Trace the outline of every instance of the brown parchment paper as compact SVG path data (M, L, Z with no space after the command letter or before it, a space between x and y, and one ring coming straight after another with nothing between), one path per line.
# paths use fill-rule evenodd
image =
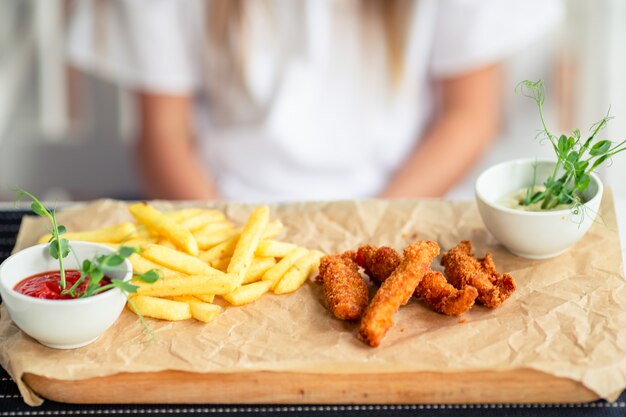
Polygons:
M366 372L507 370L529 368L578 381L604 398L612 400L626 387L626 295L620 246L612 198L607 192L601 206L602 224L595 224L584 238L566 253L554 259L542 261L524 260L509 253L486 231L474 203L434 201L360 201L286 204L272 207L272 217L282 221L287 227L280 238L326 252L344 251L363 243L392 245L399 249L415 239L435 239L445 251L463 239L471 239L479 256L491 250L500 270L511 272L518 284L518 291L499 308L491 310L478 305L464 315L466 322L432 312L417 300L413 300L395 315L395 325L377 349L370 348L355 338L356 325L335 320L325 308L321 288L310 281L294 294L286 296L267 295L251 305L227 308L213 323L204 324L191 320L173 323L147 319L157 337L152 341L133 314L126 310L114 326L93 344L80 349L65 351L46 348L21 332L13 323L3 306L0 319L0 362L18 384L26 402L34 406L42 401L20 381L25 372L58 379L82 379L124 372L153 372L167 370L202 372L231 372L257 370L361 373ZM59 219L70 231L97 228L130 219L125 203L104 200L59 213ZM45 222L40 219L24 218L15 250L32 245L45 230ZM234 204L218 204L234 222L244 223L252 206ZM174 204L155 202L156 206L164 210L174 209Z

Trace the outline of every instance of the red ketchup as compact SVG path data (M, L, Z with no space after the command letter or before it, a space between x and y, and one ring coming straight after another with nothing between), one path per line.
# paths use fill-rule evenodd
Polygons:
M76 298L68 294L61 294L60 279L60 271L48 271L50 272L39 273L24 279L14 286L14 290L22 294L35 298L56 300ZM66 270L65 272L67 289L71 288L81 276L80 270ZM85 291L87 280L86 278L75 290L76 295L80 295ZM100 286L108 285L111 281L108 277L104 277L99 283Z

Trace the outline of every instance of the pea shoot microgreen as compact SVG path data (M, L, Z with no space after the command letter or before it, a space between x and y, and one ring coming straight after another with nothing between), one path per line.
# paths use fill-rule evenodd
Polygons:
M626 149L626 140L616 143L607 139L600 140L596 138L599 133L608 123L612 118L608 112L604 117L592 125L590 129L590 135L583 141L580 130L576 129L569 136L563 134L557 137L549 131L543 112L545 94L543 80L533 81L526 80L518 84L517 90L523 95L533 99L537 104L543 129L541 133L548 139L558 159L553 172L544 182L545 190L536 190L535 178L532 186L527 189L525 197L521 203L525 206L540 203L541 210L550 210L560 204L579 206L584 203L582 195L590 183L590 173L612 157Z
M48 210L33 194L16 187L16 202L20 199L25 196L31 199L31 210L39 216L48 218L51 224L49 231L51 233L51 237L48 242L49 244L48 251L51 257L58 260L59 264L60 280L60 286L62 290L66 290L66 279L63 259L69 255L70 251L69 241L60 236L67 231L64 225L59 225L56 219L56 214L55 210Z
M49 210L32 194L24 190L16 188L16 201L25 196L32 200L31 210L39 216L48 218L51 224L50 232L52 236L49 241L48 251L51 257L58 260L59 264L61 294L68 294L73 298L86 298L116 287L126 293L135 293L138 287L120 279L110 279L110 283L103 285L101 283L108 273L119 271L125 259L138 252L137 248L122 245L116 252L96 256L92 259L84 259L80 265L80 277L71 287L67 288L63 259L73 252L70 242L60 235L66 233L66 227L57 223L55 210ZM148 283L154 283L159 277L156 270L151 270L141 274L136 274L133 278ZM85 290L80 292L76 291L84 284Z

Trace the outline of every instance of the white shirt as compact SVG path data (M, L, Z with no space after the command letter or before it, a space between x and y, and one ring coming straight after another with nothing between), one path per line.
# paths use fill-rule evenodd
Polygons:
M373 59L370 53L373 47L341 20L339 9L345 10L348 0L269 0L275 12L272 21L266 17L267 9L252 1L245 2L250 9L248 58L243 78L251 95L251 105L234 105L230 113L223 113L216 105L230 89L212 77L206 51L206 3L199 0L110 0L105 2L77 1L70 29L69 58L79 67L102 75L131 89L157 93L193 94L196 102L196 133L199 144L199 158L224 198L245 201L363 198L374 196L381 192L394 172L410 153L432 117L436 101L433 85L437 80L455 76L497 62L547 30L562 14L560 2L544 0L418 0L410 17L411 23L404 51L404 79L392 93L386 88L384 59Z

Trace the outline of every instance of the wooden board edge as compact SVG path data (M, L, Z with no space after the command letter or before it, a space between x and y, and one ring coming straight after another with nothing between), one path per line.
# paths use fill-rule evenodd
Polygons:
M460 372L453 373L425 372L351 374L318 374L314 373L261 371L228 373L195 373L179 371L165 371L153 373L121 373L109 376L77 380L59 380L28 373L24 374L23 381L35 392L43 398L63 403L104 404L151 404L158 403L171 404L178 403L201 404L408 404L543 403L580 403L598 400L598 395L574 380L552 376L535 370L523 370Z

